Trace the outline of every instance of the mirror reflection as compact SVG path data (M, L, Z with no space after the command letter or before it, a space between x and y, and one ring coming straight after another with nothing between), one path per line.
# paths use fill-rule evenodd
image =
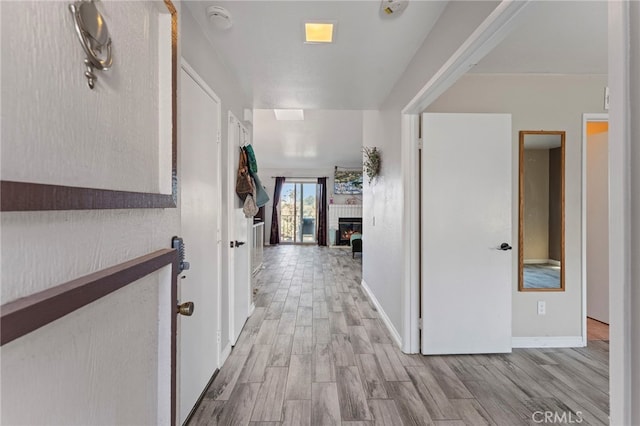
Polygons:
M519 220L519 291L564 291L564 173L565 131L521 131L520 135L519 204L520 209Z

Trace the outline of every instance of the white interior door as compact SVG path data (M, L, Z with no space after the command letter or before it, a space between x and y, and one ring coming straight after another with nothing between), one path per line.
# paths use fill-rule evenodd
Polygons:
M242 209L243 203L235 192L235 174L239 160L240 148L248 139L248 132L231 113L229 119L229 162L234 165L233 170L233 178L229 177L228 204L230 211L228 212L229 242L227 246L229 263L229 268L231 319L231 343L235 344L250 313L252 302L249 246L250 248L250 237L249 228L253 222L245 217Z
M513 250L499 250L502 243L512 244L512 153L511 116L507 114L423 114L422 137L422 214L421 218L422 240L422 354L502 353L511 351L511 319Z
M184 422L218 366L219 346L217 335L220 325L219 317L220 303L220 223L221 213L220 168L221 170L219 139L221 109L219 100L211 89L184 63L181 75L181 118L179 167L181 184L180 196L181 218L181 231L186 247L186 258L191 264L190 269L184 272L185 279L179 280L180 302L192 301L195 305L192 317L179 317L180 361L180 394L179 413L180 423Z

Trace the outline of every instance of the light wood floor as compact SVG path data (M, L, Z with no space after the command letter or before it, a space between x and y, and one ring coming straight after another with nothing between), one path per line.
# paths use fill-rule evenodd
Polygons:
M256 310L245 326L235 348L220 371L193 417L190 425L417 425L535 425L548 410L568 422L594 425L608 424L608 341L592 341L587 348L518 350L503 355L422 356L403 354L391 340L376 311L368 301L361 287L361 260L342 250L303 246L281 246L265 248L265 269L259 273ZM400 282L388 282L397 287Z

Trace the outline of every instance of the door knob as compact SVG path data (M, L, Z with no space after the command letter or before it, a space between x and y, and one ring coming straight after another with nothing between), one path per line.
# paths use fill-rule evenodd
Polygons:
M513 248L507 243L502 243L499 249L505 251L510 250Z
M177 313L184 316L190 316L193 314L194 310L194 303L192 302L185 302L177 306Z
M245 242L237 241L235 241L235 246L237 247L241 246L245 244Z

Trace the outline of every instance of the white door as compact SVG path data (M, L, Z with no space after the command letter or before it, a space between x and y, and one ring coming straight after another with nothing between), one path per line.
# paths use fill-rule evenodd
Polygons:
M229 149L229 162L234 165L229 179L228 202L229 209L228 218L229 241L227 245L229 265L229 276L231 316L231 343L235 344L250 313L252 304L249 242L251 219L245 218L242 208L243 204L235 192L235 179L241 146L248 141L248 132L233 115L229 113L229 133L228 137Z
M193 315L189 317L180 316L178 332L180 355L179 385L180 393L179 412L180 424L185 420L218 367L219 347L218 339L220 300L219 296L221 255L219 238L221 211L220 165L219 138L221 109L219 100L211 90L184 62L181 74L181 116L179 164L181 186L180 190L181 232L185 242L186 260L190 262L190 269L183 273L184 279L179 280L180 302L192 301L195 305Z
M423 114L422 137L422 214L421 218L422 240L422 354L502 353L511 351L511 318L513 250L500 250L501 243L512 244L512 153L511 116L507 114Z

